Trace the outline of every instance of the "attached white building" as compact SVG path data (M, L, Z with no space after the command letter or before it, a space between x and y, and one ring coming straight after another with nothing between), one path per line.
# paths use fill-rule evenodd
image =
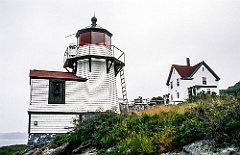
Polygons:
M188 64L184 65L179 65L173 64L170 71L167 81L166 85L168 86L169 94L169 102L172 103L179 103L184 101L193 95L197 95L199 92L203 91L207 92L208 91L215 92L218 96L219 92L219 89L218 82L220 79L216 73L203 61L192 66L190 65L190 61L188 57L186 60Z
M36 133L65 133L71 130L74 125L73 121L80 116L77 115L82 112L86 112L86 107L85 103L86 99L81 92L85 92L84 84L86 83L87 79L75 76L74 74L66 72L53 71L39 70L30 70L30 103L28 111L29 115L29 134Z

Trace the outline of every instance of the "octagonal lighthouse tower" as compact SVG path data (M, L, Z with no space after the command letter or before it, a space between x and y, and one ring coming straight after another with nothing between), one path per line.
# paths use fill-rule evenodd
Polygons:
M127 105L127 96L125 79L124 74L125 59L125 55L123 51L111 44L111 40L112 34L107 30L96 25L97 19L95 16L91 18L92 23L91 26L78 30L76 34L77 43L70 43L67 49L64 54L64 68L69 72L71 72L77 76L82 77L88 80L82 84L80 88L77 88L73 91L78 91L79 94L81 94L81 101L85 103L83 105L86 112L90 112L112 110L119 112L120 110L119 103L122 103L122 105ZM120 74L122 90L123 100L120 101L117 96L116 77L118 73Z

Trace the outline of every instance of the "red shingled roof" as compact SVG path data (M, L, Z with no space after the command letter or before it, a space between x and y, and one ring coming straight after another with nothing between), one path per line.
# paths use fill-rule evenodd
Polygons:
M39 78L54 79L61 79L70 80L81 81L85 81L88 79L80 77L79 77L73 74L74 73L65 72L55 71L39 70L30 70L30 72L29 76L32 78Z
M179 65L172 65L178 72L180 75L180 76L184 78L185 77L191 77L191 76L201 64L202 62L199 63L193 66L189 66L185 65L187 66Z

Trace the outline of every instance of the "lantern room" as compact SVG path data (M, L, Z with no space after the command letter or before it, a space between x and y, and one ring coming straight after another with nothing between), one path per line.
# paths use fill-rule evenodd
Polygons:
M96 25L97 19L94 15L91 19L91 25L82 29L78 30L76 34L77 42L76 44L70 43L64 54L64 64L63 66L67 71L72 72L77 75L79 74L76 72L82 70L79 68L83 68L85 69L86 67L79 65L84 61L88 62L88 67L90 73L94 67L93 62L97 62L98 60L104 62L104 66L107 68L104 71L108 74L113 66L113 68L115 73L115 76L122 70L125 65L125 55L123 51L113 45L112 46L111 38L113 35L108 30Z
M78 46L83 46L91 44L100 45L104 45L108 47L109 49L111 46L111 40L112 34L107 30L101 27L97 26L96 21L97 23L97 19L95 16L91 18L92 23L91 26L85 28L80 30L78 30L77 34L76 34Z

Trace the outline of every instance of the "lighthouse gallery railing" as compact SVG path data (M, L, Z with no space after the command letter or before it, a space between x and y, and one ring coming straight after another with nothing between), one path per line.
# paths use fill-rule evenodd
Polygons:
M74 49L69 49L69 46L66 50L64 54L64 62L69 58L79 57L89 55L93 55L107 57L114 57L123 62L124 64L125 62L125 53L120 49L113 45L112 44L109 49L109 46L101 45L90 44L88 45L82 46L78 46Z

